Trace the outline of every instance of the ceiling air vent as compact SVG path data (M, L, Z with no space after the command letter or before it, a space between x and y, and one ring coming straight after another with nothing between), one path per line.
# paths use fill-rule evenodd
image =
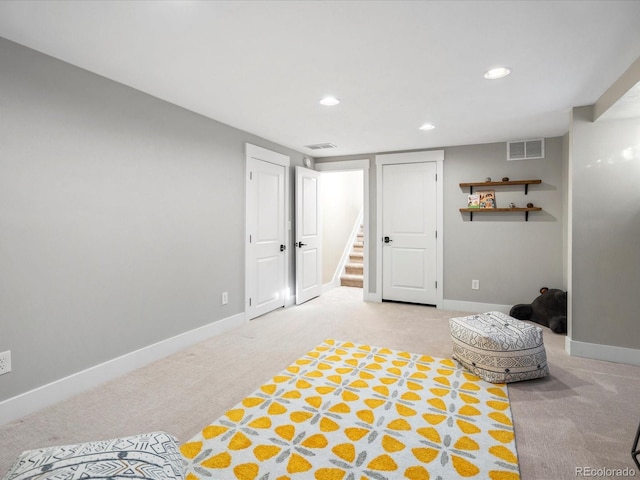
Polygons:
M308 145L304 147L313 150L330 149L337 148L337 146L331 143L319 143L321 144Z
M507 143L507 160L520 160L544 158L544 139L533 139L535 140L516 141Z

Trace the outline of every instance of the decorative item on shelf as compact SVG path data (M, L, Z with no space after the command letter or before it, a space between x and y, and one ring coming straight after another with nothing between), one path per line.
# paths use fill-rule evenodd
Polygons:
M510 208L516 208L516 207L515 203L511 202L509 205Z
M479 208L480 206L480 195L478 194L472 194L468 195L468 201L467 208Z
M502 181L505 182L509 181L509 177L504 177L503 176Z
M528 204L527 202L527 208L533 208L534 206L534 204L529 202Z
M482 192L478 192L479 198L479 208L496 208L495 195L495 191L484 191Z
M492 181L491 177L486 177L485 180L486 182L490 182Z

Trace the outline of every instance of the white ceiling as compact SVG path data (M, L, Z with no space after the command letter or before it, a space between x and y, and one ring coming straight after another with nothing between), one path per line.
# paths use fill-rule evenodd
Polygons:
M564 135L568 129L570 108L593 103L640 55L640 1L172 1L47 1L0 1L0 32L1 36L214 119L315 157L439 147ZM483 79L484 71L499 64L511 67L513 74L496 82ZM317 102L326 94L333 94L343 101L337 107L323 107ZM311 151L303 146L327 142L337 144L337 150ZM437 127L425 133L417 128L428 121Z

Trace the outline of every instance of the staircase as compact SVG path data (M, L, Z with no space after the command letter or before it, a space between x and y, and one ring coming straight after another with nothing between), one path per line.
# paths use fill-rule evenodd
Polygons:
M363 269L364 247L364 240L363 227L361 224L359 231L351 249L348 262L345 266L345 271L341 277L341 286L345 286L363 288Z

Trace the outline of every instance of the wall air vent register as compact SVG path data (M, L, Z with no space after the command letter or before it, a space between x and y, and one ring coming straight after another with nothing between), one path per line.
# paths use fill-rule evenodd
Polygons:
M306 145L305 148L308 148L312 150L329 149L337 148L337 146L331 143L319 143L321 144Z
M507 160L523 160L544 158L544 139L532 139L534 140L515 141L507 143Z

